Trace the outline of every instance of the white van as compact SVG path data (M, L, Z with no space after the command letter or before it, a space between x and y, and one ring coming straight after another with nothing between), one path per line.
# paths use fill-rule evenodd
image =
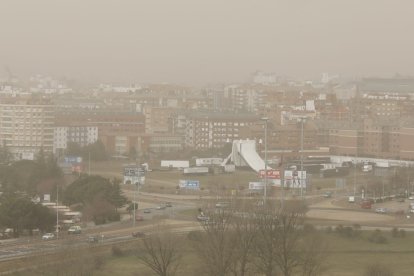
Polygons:
M81 234L81 227L79 226L71 226L68 230L68 234Z

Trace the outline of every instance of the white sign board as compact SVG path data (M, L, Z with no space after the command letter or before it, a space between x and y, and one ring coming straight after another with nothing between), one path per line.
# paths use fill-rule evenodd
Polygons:
M50 202L50 194L44 194L44 196L43 200L47 202Z
M264 183L262 182L249 182L249 190L263 190L264 188Z

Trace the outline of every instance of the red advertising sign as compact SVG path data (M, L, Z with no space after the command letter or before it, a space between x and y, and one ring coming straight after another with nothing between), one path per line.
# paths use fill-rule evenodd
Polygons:
M271 170L267 170L267 178L270 179L280 179L280 171L276 170L275 170L269 169ZM259 176L260 178L264 178L265 176L265 170L260 170L259 172Z

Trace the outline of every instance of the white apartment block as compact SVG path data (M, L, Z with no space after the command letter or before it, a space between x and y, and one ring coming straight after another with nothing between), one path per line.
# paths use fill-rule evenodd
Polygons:
M67 144L71 142L79 144L81 146L85 146L89 144L95 143L98 139L98 127L94 126L59 126L54 128L54 137L53 150L54 154L63 154L67 148Z
M35 103L34 101L24 100L16 101L9 103L0 103L0 144L7 147L8 149L13 155L15 159L22 159L24 155L35 155L42 149L45 153L52 152L53 148L53 142L54 132L53 128L54 122L54 106L49 104Z

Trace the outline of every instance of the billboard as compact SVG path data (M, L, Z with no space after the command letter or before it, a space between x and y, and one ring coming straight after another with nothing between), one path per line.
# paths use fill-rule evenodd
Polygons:
M300 187L306 188L306 179L307 181L306 171L286 170L285 169L283 176L284 176L283 181L284 187L287 188L302 188ZM281 178L273 180L273 186L280 187L281 185Z
M181 180L180 179L179 184L180 189L194 189L198 190L200 188L200 184L198 180Z
M143 185L145 182L145 174L144 170L135 166L127 166L129 167L124 167L123 174L123 184L136 184Z
M76 173L80 174L81 173L83 169L82 164L82 157L78 156L65 156L63 160L63 164L61 166L63 170L67 169L68 171L70 166L70 172L72 173Z
M82 157L78 156L65 156L64 159L64 163L73 164L82 163Z
M285 187L290 188L302 188L300 187L306 188L306 171L285 171Z
M264 183L262 182L249 182L249 190L263 190L264 188Z
M260 170L259 172L259 176L260 178L264 178L266 174L268 179L280 179L280 171L276 170L269 169L267 170Z

